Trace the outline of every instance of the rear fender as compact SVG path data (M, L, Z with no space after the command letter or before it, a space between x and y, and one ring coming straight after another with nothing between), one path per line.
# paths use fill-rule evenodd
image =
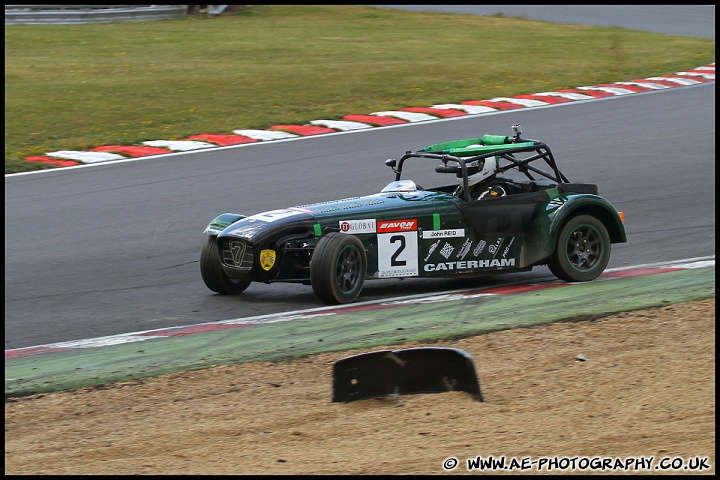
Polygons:
M590 195L580 195L576 196L572 195L569 199L556 213L552 221L551 228L552 238L556 238L560 230L567 219L573 216L582 215L590 215L599 219L606 227L612 243L624 243L627 241L625 228L618 212L613 205L602 197Z
M224 213L215 218L206 228L203 233L211 235L217 235L223 231L226 228L236 222L246 217L246 216L237 214L229 213Z

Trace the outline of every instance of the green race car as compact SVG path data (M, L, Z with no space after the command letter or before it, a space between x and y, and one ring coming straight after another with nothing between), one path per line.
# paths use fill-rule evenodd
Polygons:
M574 283L595 280L608 265L612 243L626 243L623 215L598 193L596 184L572 183L559 170L551 151L543 142L521 138L520 125L513 125L513 136L491 135L437 144L386 161L396 178L376 194L280 209L251 215L225 213L215 218L204 231L207 237L201 251L200 271L207 288L220 294L240 294L252 283L294 282L311 285L318 299L331 304L355 302L366 280L381 278L471 276L531 270L534 266L545 265L560 279ZM438 187L424 188L404 176L410 165L422 167L434 178L452 178Z

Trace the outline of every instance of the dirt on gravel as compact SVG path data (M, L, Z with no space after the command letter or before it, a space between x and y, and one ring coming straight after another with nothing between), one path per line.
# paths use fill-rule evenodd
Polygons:
M434 346L459 348L471 355L484 399L481 403L465 392L408 395L343 403L331 402L333 363L360 350L322 354L292 361L238 364L109 385L101 389L86 389L10 399L5 402L5 475L136 474L421 474L468 473L468 460L492 457L516 462L515 468L494 473L603 474L632 473L715 474L715 298L594 319L495 332L456 341L381 347L373 350ZM640 461L652 459L652 470L643 470Z

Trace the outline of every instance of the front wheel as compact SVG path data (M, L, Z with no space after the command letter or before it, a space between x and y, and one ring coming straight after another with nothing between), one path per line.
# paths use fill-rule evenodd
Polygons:
M332 231L320 239L313 253L310 268L310 278L313 291L318 298L327 303L334 304L350 303L357 298L362 288L366 274L367 266L366 252L362 243L356 236Z
M238 280L229 278L222 268L221 262L216 244L216 236L208 236L201 250L200 263L201 276L206 286L211 290L222 295L235 294L239 294L245 291L252 282L249 280Z
M584 282L594 280L603 272L609 261L611 249L611 242L606 228L600 220L592 216L586 215L579 215L568 220L563 226L558 236L555 252L548 263L548 267L554 275L560 279L571 282Z

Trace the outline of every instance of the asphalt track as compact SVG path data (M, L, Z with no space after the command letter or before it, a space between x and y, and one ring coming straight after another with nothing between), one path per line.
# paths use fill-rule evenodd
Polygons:
M391 173L382 160L408 149L426 145L429 138L440 141L508 131L511 124L521 123L528 138L539 138L551 145L560 165L571 180L597 183L603 196L625 213L628 244L614 245L609 268L711 255L715 254L715 159L714 82L599 99L401 125L169 155L120 163L64 168L27 175L5 176L5 348L14 348L318 307L318 301L308 286L287 284L253 285L241 296L215 296L203 284L197 268L203 229L212 217L225 211L254 212L376 192L388 182ZM359 301L463 287L463 283L430 279L367 281ZM545 267L512 276L518 281L533 281L549 272ZM494 276L472 282L472 286L496 286L502 277Z
M612 27L617 26L632 30L650 31L659 33L707 38L715 39L715 5L655 5L643 4L627 5L619 4L597 5L507 5L372 5L379 7L416 11L482 15L500 15L560 23Z
M585 283L550 282L441 293L435 296L421 295L273 315L207 324L144 332L5 351L5 396L9 397L94 386L231 363L284 360L323 352L362 348L371 351L376 347L412 342L426 342L436 346L444 340L510 328L526 327L564 320L581 321L622 312L714 297L715 287L715 263L713 257L608 271L595 282Z

